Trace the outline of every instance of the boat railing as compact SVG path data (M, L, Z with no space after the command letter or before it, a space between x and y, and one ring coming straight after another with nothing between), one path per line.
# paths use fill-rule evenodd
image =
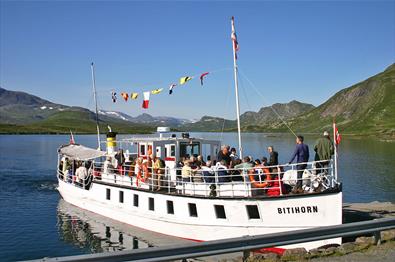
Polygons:
M262 195L273 196L289 194L299 180L302 184L302 193L320 192L334 187L339 183L334 179L333 160L317 161L302 163L271 166L260 166L240 168L227 168L219 165L211 167L193 168L171 167L157 168L155 166L148 166L147 163L138 165L134 164L124 164L116 168L103 162L93 162L86 178L80 178L72 171L64 175L62 171L58 169L58 174L59 178L82 188L89 189L92 180L150 191L157 191L175 194L214 197L249 197ZM302 175L301 179L297 177L298 169L301 165L304 169L299 171Z

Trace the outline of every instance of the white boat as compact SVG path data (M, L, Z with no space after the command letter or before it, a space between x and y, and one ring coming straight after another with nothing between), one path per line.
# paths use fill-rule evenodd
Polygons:
M171 134L167 128L160 128L158 137L133 137L117 140L115 131L107 133L106 151L73 144L59 147L58 190L64 200L76 206L133 226L176 237L198 241L204 241L264 234L342 224L342 187L337 178L336 158L329 160L329 165L325 170L315 168L317 162L308 162L303 176L304 192L300 194L288 193L281 185L294 185L296 177L296 164L275 166L262 168L232 169L221 170L217 168L208 173L201 168L188 173L192 176L188 180L181 176L182 170L177 164L186 156L202 156L204 160L209 159L214 162L222 145L217 141L191 137L185 133L179 135ZM281 247L281 248L302 247L310 249L330 244L341 244L341 239L337 238ZM120 156L118 148L124 149L123 157L144 160L145 163L138 163L138 169L134 162L118 165L115 160ZM151 156L164 160L164 168L150 168ZM89 172L77 174L76 167L82 161ZM258 172L265 172L266 176L269 169L272 177L266 181L260 181L265 177ZM240 124L238 125L240 155L242 155ZM236 59L234 59L236 92L237 88ZM273 188L276 194L267 194ZM237 116L239 121L239 110Z

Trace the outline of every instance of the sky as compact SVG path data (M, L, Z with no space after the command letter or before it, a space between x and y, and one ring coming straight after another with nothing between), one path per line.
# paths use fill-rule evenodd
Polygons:
M160 116L170 116L194 119L209 115L236 119L235 103L230 18L234 16L240 49L238 53L239 81L241 112L258 110L263 106L297 100L318 106L338 91L382 71L395 61L395 1L168 1L0 1L0 87L11 90L24 91L57 103L94 109L90 63L95 62L99 109L119 111L135 116L144 113ZM116 104L111 102L111 90L130 93L148 91L159 88L166 89L160 95L151 95L150 108L146 110L141 108L142 100L124 102L119 98ZM168 95L166 88L183 76L197 76L206 71L210 72L202 88L197 77L183 86L176 87L173 95Z

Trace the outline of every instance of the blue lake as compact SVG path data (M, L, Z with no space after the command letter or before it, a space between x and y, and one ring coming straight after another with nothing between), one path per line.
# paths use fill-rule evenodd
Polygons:
M68 143L69 135L0 135L0 177L1 181L0 202L0 261L10 261L41 258L47 256L60 256L127 249L178 243L182 240L168 238L127 226L71 206L61 200L56 189L57 148L62 144ZM345 202L395 201L395 143L383 142L371 139L359 139L344 137L339 148L339 177L343 184ZM267 155L266 148L272 144L279 153L280 163L288 162L294 148L294 137L287 135L243 134L244 153L258 159ZM224 144L236 146L237 135L233 133L218 134L214 133L190 134L205 138L222 140ZM96 147L96 137L92 135L77 136L75 142ZM312 148L316 137L306 137L306 143Z

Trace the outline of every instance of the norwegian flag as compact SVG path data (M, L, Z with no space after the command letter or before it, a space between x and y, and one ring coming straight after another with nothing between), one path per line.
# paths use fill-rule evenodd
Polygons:
M340 134L336 125L336 123L333 123L334 127L334 138L336 145L340 144L341 140L341 134Z
M231 38L233 43L233 47L235 55L235 59L237 59L237 53L239 50L239 45L237 39L237 35L235 31L234 22L234 17L232 17L232 29Z
M70 131L70 137L69 144L75 144L75 142L73 134L71 130Z

